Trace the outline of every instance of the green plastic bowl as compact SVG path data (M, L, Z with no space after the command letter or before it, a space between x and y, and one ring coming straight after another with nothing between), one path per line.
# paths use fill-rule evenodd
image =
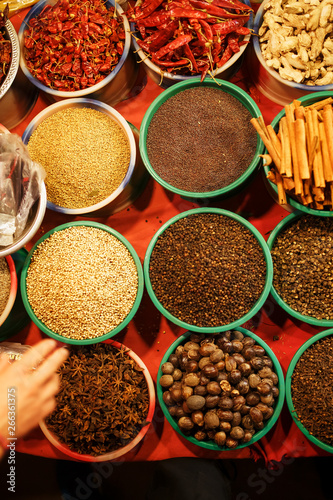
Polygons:
M333 453L333 447L321 441L310 433L301 422L298 418L296 411L293 404L291 393L291 386L293 373L296 365L303 353L313 344L319 340L323 338L328 336L333 335L333 329L329 329L315 335L301 346L295 354L292 359L287 371L285 383L286 397L287 405L291 415L294 421L305 437L317 446L330 453Z
M32 248L25 260L22 270L20 282L20 286L23 303L26 310L31 319L38 327L42 331L47 335L59 341L69 344L74 344L78 345L91 344L104 341L113 337L123 329L131 320L134 316L141 302L144 286L144 282L142 266L139 258L136 252L130 243L125 238L125 237L115 230L103 224L91 221L75 221L58 226L43 235ZM123 321L112 330L98 337L79 340L66 337L54 332L45 325L35 314L29 302L26 287L27 272L29 267L32 256L38 245L48 238L51 234L74 226L88 226L103 230L111 234L119 240L127 249L130 253L135 263L138 275L138 288L136 298L130 311Z
M188 331L177 339L169 348L163 356L158 372L157 379L157 394L159 403L165 417L170 424L180 435L191 443L204 448L215 451L225 451L236 450L250 446L268 433L277 421L281 412L284 403L285 395L285 385L283 372L280 364L274 353L266 343L257 335L246 329L240 327L235 330L242 332L244 336L252 337L257 343L265 349L266 353L271 359L273 363L274 370L278 376L279 380L278 384L279 394L274 408L274 412L270 419L266 420L265 427L261 430L256 432L251 440L232 449L225 446L219 446L212 440L200 441L193 437L187 435L182 432L177 423L177 419L171 416L168 410L168 407L163 400L163 389L159 383L159 380L162 375L161 367L169 358L172 353L174 353L178 345L186 344L192 332Z
M310 208L297 201L297 200L286 194L287 204L286 209L289 211L294 211L298 210L308 214L319 216L324 216L333 217L333 211L327 210L319 210ZM302 104L303 106L307 106L330 97L332 97L333 93L326 91L319 92L308 94L298 99ZM268 165L264 165L265 177L265 182L269 192L273 198L277 203L278 197L277 186L272 182L266 178L267 175L270 169ZM284 108L273 120L271 124L275 131L277 132L280 119L286 114Z
M287 304L277 292L272 283L271 294L280 307L290 315L300 321L313 325L319 326L323 328L332 327L333 325L333 319L331 320L318 319L310 316L307 316L296 311ZM297 211L290 214L281 221L274 229L271 233L267 241L270 252L272 249L275 241L279 233L285 229L289 225L296 222L299 218L306 214L303 213L305 212ZM273 274L274 272L274 264L273 266Z
M253 177L259 168L260 160L259 155L263 153L264 149L263 143L259 136L257 138L257 147L253 159L247 169L239 178L229 185L217 190L202 192L193 192L180 189L173 186L161 178L155 171L149 160L146 144L149 125L154 115L162 104L171 97L185 90L195 87L208 87L220 90L231 95L240 101L247 110L251 113L252 117L259 117L261 113L258 107L252 98L244 91L239 87L234 84L227 81L216 79L205 79L202 83L199 76L176 84L163 91L150 105L143 118L140 129L140 133L139 148L142 159L150 175L161 185L168 190L189 199L199 200L214 198L225 198L231 196L241 190Z
M149 295L156 308L169 320L175 324L193 332L198 332L213 333L225 331L243 324L254 316L263 305L271 290L273 277L273 267L272 260L269 249L263 237L260 233L252 224L242 217L232 212L223 209L203 207L205 208L198 208L183 212L175 216L165 223L154 235L147 248L144 260L144 274L145 284ZM231 323L215 327L201 327L183 322L168 311L157 298L153 290L150 279L149 272L150 260L153 249L160 235L170 226L177 221L192 214L197 214L200 213L212 213L227 216L237 221L251 231L257 240L263 252L266 265L266 277L264 289L260 297L250 310L244 315Z

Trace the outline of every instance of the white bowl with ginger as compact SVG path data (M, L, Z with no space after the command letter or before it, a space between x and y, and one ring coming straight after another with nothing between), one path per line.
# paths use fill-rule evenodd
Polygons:
M333 35L332 24L329 19L333 12L332 5L325 6L322 1L315 5L299 0L291 5L285 0L281 2L274 0L264 0L258 10L255 17L251 51L249 51L249 63L256 87L268 98L274 102L283 106L309 93L327 91L333 91Z

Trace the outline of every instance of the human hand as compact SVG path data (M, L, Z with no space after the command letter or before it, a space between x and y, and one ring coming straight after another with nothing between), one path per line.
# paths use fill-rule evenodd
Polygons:
M55 339L44 339L36 344L30 349L18 360L10 364L5 356L0 357L0 433L4 438L8 437L9 420L8 416L9 406L15 407L14 414L15 437L19 438L26 434L55 409L56 403L55 397L60 387L60 381L57 370L70 354L66 348L58 348ZM15 405L10 405L8 400L10 396L11 402L15 401Z

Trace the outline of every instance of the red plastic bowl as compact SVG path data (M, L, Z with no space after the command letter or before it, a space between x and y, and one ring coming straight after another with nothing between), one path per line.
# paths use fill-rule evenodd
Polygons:
M146 419L147 423L132 441L125 446L109 453L97 456L94 456L86 454L81 454L72 450L66 445L60 442L56 436L47 428L45 421L40 422L40 426L43 433L53 446L72 459L80 461L91 462L98 462L114 460L124 455L133 449L145 436L151 424L155 408L156 401L154 384L151 376L146 366L138 355L120 343L112 340L104 341L119 349L123 348L127 350L126 354L132 358L143 370L148 387L149 399L149 405L148 414Z

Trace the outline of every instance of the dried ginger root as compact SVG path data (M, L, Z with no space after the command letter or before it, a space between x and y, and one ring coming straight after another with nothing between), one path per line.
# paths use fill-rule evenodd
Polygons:
M276 70L283 79L312 86L317 85L328 85L333 84L333 0L269 0L264 8L263 21L258 33L261 51L266 64L272 69Z

